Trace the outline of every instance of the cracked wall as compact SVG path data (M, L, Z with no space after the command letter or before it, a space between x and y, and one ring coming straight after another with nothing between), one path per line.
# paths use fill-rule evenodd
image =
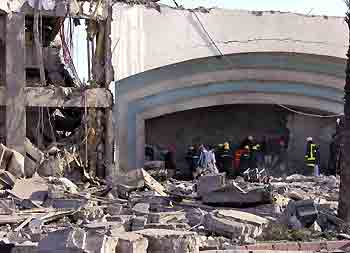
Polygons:
M348 41L348 33L343 17L308 16L299 14L274 12L258 12L218 9L210 9L209 13L195 12L203 26L189 10L181 10L163 6L160 11L136 5L132 7L120 3L113 6L113 14L112 45L116 45L113 61L117 73L116 78L121 79L148 70L175 63L197 58L220 55L217 49L203 29L204 27L223 54L251 52L294 52L338 57L345 58ZM323 31L333 31L329 33Z

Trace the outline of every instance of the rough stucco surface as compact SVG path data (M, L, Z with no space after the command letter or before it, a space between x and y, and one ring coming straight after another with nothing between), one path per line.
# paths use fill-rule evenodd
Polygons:
M223 54L227 54L247 52L292 52L331 56L345 58L348 38L347 28L342 17L307 16L298 14L274 12L254 12L235 10L213 9L208 13L196 12L199 18ZM148 9L143 6L137 5L131 7L124 4L115 4L113 8L112 45L117 45L113 57L113 64L116 70L116 81L121 79L148 70L175 63L197 58L219 55L218 51L212 44L193 13L186 10L176 10L169 7L163 6L160 13L154 9Z
M0 14L0 86L3 86L5 81L5 42L5 20L6 16Z
M288 152L289 168L289 173L294 173L296 168L302 168L304 163L305 139L309 136L313 136L316 143L320 145L322 161L322 168L326 168L328 159L329 145L332 133L334 133L334 120L328 119L311 118L292 114L285 110L277 106L269 105L225 105L191 110L171 114L147 120L146 121L146 144L157 144L166 148L170 144L176 145L176 157L179 168L187 168L184 157L189 145L204 143L204 144L213 145L227 141L232 143L231 148L235 148L246 136L251 135L255 136L258 140L264 136L275 138L282 135L286 134L286 127L290 132L290 139Z

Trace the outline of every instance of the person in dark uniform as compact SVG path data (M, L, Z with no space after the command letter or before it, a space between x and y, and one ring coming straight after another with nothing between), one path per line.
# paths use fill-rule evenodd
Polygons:
M176 151L175 146L171 145L172 146L169 146L167 153L165 155L165 169L167 170L168 174L168 175L171 179L176 173L176 169L175 154Z
M241 150L240 163L240 167L238 173L238 175L242 175L244 171L251 167L251 153L249 145L247 145Z
M220 155L220 159L222 167L222 171L219 172L225 172L227 176L231 176L233 172L232 167L232 159L233 161L232 153L230 149L229 143L227 142L226 141L223 145L223 149Z
M337 157L337 144L335 139L336 135L335 133L334 135L333 133L331 142L329 146L329 152L328 169L327 174L330 175L336 175Z
M244 139L240 146L241 149L243 149L247 146L249 146L249 149L252 150L254 143L254 138L253 136L249 136L245 139Z
M218 144L215 151L216 160L216 164L217 168L219 171L219 172L223 172L223 166L221 156L223 152L223 144Z

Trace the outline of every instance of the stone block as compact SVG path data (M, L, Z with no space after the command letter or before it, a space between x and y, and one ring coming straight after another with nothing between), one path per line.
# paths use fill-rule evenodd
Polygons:
M236 220L218 216L214 213L210 213L205 216L205 220L204 225L207 230L216 234L224 236L235 240L244 241L245 238L250 237L254 238L258 236L262 233L262 226L256 226L249 224L244 224L246 223L236 221Z
M136 233L143 236L148 239L149 246L148 247L148 252L157 253L199 253L199 244L195 233L191 232L180 231L160 229L144 229L146 230L137 231Z
M7 198L5 199L0 199L0 215L10 215L14 213L16 209L14 202L15 201L11 198Z
M82 199L54 199L53 198L52 203L53 208L60 209L66 209L64 208L71 209L78 209L85 205L87 202L86 200Z
M125 231L124 224L120 222L92 222L94 223L90 223L83 226L88 229L105 229L103 230L111 229L121 231Z
M199 180L197 187L197 192L199 196L203 196L207 193L217 190L225 186L226 177L225 173L220 173L222 174L212 175L208 175L200 177Z
M272 197L271 192L267 189L263 188L259 188L252 190L248 192L243 192L238 189L235 185L228 185L215 191L209 192L202 196L202 203L218 206L244 207L255 206L259 204L268 204L272 203Z
M127 232L125 233L121 233L113 234L112 232L111 237L112 237L118 241L115 253L147 253L148 244L148 240L142 236L133 232Z
M65 229L63 230L55 231L48 234L48 236L39 242L39 252L49 252L60 251L71 250L74 252L84 252L83 250L86 244L86 234L84 230L80 229Z
M115 203L115 204L110 205L104 210L106 210L106 214L108 214L112 216L114 215L118 215L122 213L123 209L123 206L120 204Z
M118 240L115 238L106 236L101 234L94 231L89 231L87 234L86 244L84 250L87 253L111 253L116 251L117 244Z
M134 231L144 229L145 226L147 222L147 218L146 217L138 216L139 217L135 217L132 221L132 231Z
M165 224L161 223L148 223L150 224L146 224L144 228L147 229L159 229L176 230L183 231L191 229L190 228L190 226L186 223L169 223Z
M16 245L13 249L12 247L11 253L39 253L39 251L37 243L28 243L30 244L18 245ZM3 252L2 249L1 252Z
M180 211L175 211L177 212L167 212L153 213L149 213L148 218L148 222L151 223L166 223L175 222L179 222L185 219L186 218L186 214L184 212Z

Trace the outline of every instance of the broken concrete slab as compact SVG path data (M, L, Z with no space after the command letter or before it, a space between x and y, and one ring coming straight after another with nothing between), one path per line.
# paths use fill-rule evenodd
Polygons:
M147 217L139 216L136 217L132 219L131 230L133 231L140 230L144 229L147 222Z
M16 177L9 172L7 171L1 170L0 173L0 181L1 189L12 189L17 179Z
M141 169L142 174L145 182L145 185L150 189L156 192L161 196L167 196L167 194L163 185L162 185L158 182L147 172L143 169Z
M27 179L23 179L17 180L12 190L15 195L22 199L29 199L40 204L42 204L47 197L48 193L48 185L45 179L36 174L34 177Z
M262 226L268 224L269 221L265 218L249 213L235 210L219 210L216 212L216 216L219 217L227 219L237 220L237 221L251 224L257 226Z
M248 192L244 193L240 191L233 185L229 185L222 188L212 192L210 192L202 196L202 202L206 204L219 206L223 206L242 207L255 206L261 204L268 204L272 203L272 194L268 189L264 188L260 188L252 190Z
M197 192L199 196L203 196L208 193L220 189L225 186L226 182L226 174L224 173L220 173L222 174L210 175L205 175L200 177L197 186Z
M52 199L51 202L53 208L60 209L78 209L82 207L87 204L88 201L84 199Z
M109 229L117 231L116 230L116 229L121 232L125 232L124 225L123 223L119 222L91 222L93 223L85 224L84 226L85 228L90 229L105 229L105 230Z
M262 233L262 227L256 226L249 224L242 223L232 219L222 218L224 217L218 217L216 213L208 213L205 217L204 225L205 229L218 235L224 236L228 238L243 242L248 237L255 238Z
M196 233L183 231L179 231L159 229L146 229L135 232L138 234L143 236L148 239L149 244L148 248L148 252L157 253L165 253L163 252L172 253L199 253L199 245L196 237Z
M84 230L80 229L65 229L63 230L58 230L50 233L43 239L39 243L39 248L40 252L51 252L69 250L77 250L77 252L84 252L83 250L86 244L86 234Z
M16 207L13 199L12 198L8 198L6 199L0 199L0 215L9 215L13 214L16 210Z
M186 213L182 211L171 211L173 212L168 212L150 213L148 215L148 222L151 223L167 223L180 222L186 219Z
M14 176L18 178L22 177L25 175L24 170L24 156L15 150L8 148L2 144L0 142L0 167L2 170L6 170L8 171Z
M117 234L111 234L110 236L113 238L118 240L117 246L116 249L116 253L144 253L151 252L147 250L148 248L148 240L144 237L143 236L133 232L128 232L122 233L118 232Z
M112 237L107 236L94 231L88 231L86 235L86 244L84 248L84 252L89 253L109 253L116 252L116 249L118 240Z
M172 230L187 231L191 228L190 227L187 223L182 223L178 222L180 223L165 223L167 224L161 223L149 223L144 226L145 229L161 229Z

